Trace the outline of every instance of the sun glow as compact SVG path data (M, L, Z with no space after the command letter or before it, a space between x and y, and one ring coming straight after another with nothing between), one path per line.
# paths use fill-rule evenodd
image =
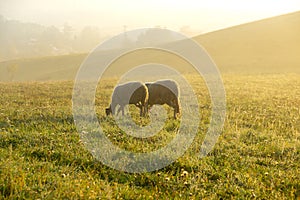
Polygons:
M235 25L283 14L300 10L300 1L296 0L275 0L250 0L245 1L233 0L224 1L222 0L204 0L200 1L196 0L177 1L169 0L159 1L161 0L133 0L129 1L117 0L106 1L102 0L92 0L88 1L78 0L67 0L63 1L57 0L48 1L28 0L24 1L13 0L9 1L1 1L0 6L0 14L7 18L49 25L62 26L65 22L79 29L88 25L100 27L104 32L116 33L122 31L125 24L129 29L145 27L161 26L176 30L183 28L192 30L196 34L224 28Z

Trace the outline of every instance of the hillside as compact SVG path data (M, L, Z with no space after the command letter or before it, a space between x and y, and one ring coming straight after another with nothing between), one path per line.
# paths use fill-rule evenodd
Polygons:
M240 72L245 73L249 72L256 73L278 73L291 72L300 73L300 61L299 57L300 53L300 12L298 12L289 14L262 20L229 28L199 36L194 39L203 45L213 58L220 68L222 72Z
M79 67L82 62L86 56L86 54L76 54L72 55L57 56L49 57L45 57L26 59L15 60L3 62L0 63L0 81L7 81L11 80L20 81L34 81L57 80L70 80L74 78Z
M197 36L194 39L205 48L214 60L222 73L241 73L245 74L252 73L300 73L300 61L299 57L300 53L300 12L297 12L237 26ZM0 63L0 81L10 81L8 80L23 81L56 80L69 80L74 78L79 67L85 58L87 54L71 55L14 60ZM136 56L140 54L133 54L126 59L120 60L112 65L119 69L125 69L129 66L153 61L183 68L186 64L178 59L172 59L167 55L155 52L145 56Z

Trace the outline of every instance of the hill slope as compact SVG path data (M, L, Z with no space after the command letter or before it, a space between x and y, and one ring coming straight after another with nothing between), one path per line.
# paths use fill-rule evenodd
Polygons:
M297 12L280 16L245 24L225 29L197 36L194 39L205 48L214 60L222 73L300 73L300 61L299 57L300 53L300 12ZM74 79L77 71L87 54L77 54L75 55L70 55L16 60L3 62L0 63L0 81L7 81L11 80L22 81L51 80L59 80ZM115 63L125 68L134 64L148 62L154 60L157 62L171 65L176 65L184 67L185 63L171 59L167 56L154 53L148 56L137 56L132 59L134 54L128 59Z
M300 53L300 12L298 12L289 14L262 20L237 26L195 37L195 40L202 44L210 54L223 72L241 72L264 73L268 72L272 73L293 72L300 73L300 61L299 57Z
M0 81L7 81L11 80L20 81L34 81L57 80L70 80L74 78L79 67L82 62L86 56L86 54L75 54L73 55L57 56L26 59L8 61L0 63Z

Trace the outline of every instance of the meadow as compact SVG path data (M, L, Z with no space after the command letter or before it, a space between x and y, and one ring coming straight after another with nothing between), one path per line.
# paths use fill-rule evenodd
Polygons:
M217 65L221 73L226 93L226 117L223 131L212 151L204 158L199 158L201 145L209 124L212 106L206 85L185 60L163 52L148 49L132 52L114 61L106 72L106 76L97 89L95 105L98 120L110 141L121 148L134 152L150 152L166 145L176 134L180 121L172 119L171 109L165 106L169 116L160 131L155 136L145 139L137 139L127 135L125 131L117 127L114 118L105 116L104 109L108 106L113 88L117 81L116 72L120 77L131 67L147 63L159 63L174 67L190 82L199 101L199 114L201 118L195 139L185 154L169 166L153 172L132 174L112 169L96 160L85 147L76 128L72 113L72 101L73 81L80 66L88 54L79 54L17 59L0 62L0 199L281 199L300 199L300 64L299 60L300 44L300 12L296 12L237 26L197 36L192 38L204 47ZM140 118L137 108L130 107L130 114L134 122L143 126L151 123L148 118Z
M241 75L235 74L222 74L226 93L227 109L225 125L222 133L212 152L206 157L199 159L199 148L209 121L211 107L209 98L204 84L197 84L197 78L190 74L189 81L194 82L194 90L200 100L200 110L201 120L197 136L187 152L172 164L164 168L153 172L138 174L133 174L122 172L109 168L93 158L91 154L85 149L74 124L72 113L72 95L73 81L64 81L0 83L0 199L7 199L298 199L300 195L300 74L285 74ZM96 103L98 118L117 145L135 151L150 151L164 144L156 144L163 139L159 137L149 142L144 147L142 142L132 146L132 140L114 126L113 118L105 116L104 108L108 105L113 87L112 81L108 80L103 87L104 92L98 95ZM179 122L169 117L162 131L166 134L174 132ZM136 121L140 120L136 112L131 115Z

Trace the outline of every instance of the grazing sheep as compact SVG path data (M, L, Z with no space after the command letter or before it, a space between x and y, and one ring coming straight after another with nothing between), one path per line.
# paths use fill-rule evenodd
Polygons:
M146 111L145 105L148 100L148 90L146 86L143 83L139 82L128 82L121 85L119 85L114 89L112 97L112 101L109 107L110 108L106 108L106 115L113 114L114 116L115 112L116 105L120 105L119 110L118 108L117 115L118 115L120 111L122 111L122 115L124 115L124 109L125 105L129 104L133 104L139 108L140 110L140 116L144 116Z
M179 91L178 86L176 82L172 80L160 80L155 82L149 83L145 83L148 89L149 95L148 101L147 103L146 110L148 113L148 106L150 107L149 109L154 105L156 104L161 105L166 104L173 108L174 108L174 119L178 118L177 117L177 113L179 116L180 112Z

